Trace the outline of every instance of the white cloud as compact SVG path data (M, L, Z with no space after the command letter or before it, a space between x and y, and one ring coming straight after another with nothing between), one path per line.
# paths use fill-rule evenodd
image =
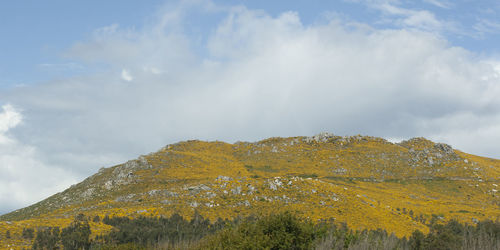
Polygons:
M0 214L19 207L24 206L53 194L77 180L66 171L54 166L49 167L41 163L34 147L23 145L13 138L7 137L6 133L11 129L15 128L22 120L22 114L7 103L6 105L2 106L3 110L0 114L0 205Z
M155 67L143 67L143 71L146 72L158 75L159 74L165 73L163 71Z
M419 27L428 30L439 30L443 28L442 26L443 26L441 22L437 20L434 14L428 11L417 11L409 14L406 19L403 20L403 22L406 26L415 27Z
M446 9L449 9L454 5L448 1L444 0L424 0L424 2L431 4L438 7Z
M379 5L375 5L376 8L380 10L387 15L399 17L391 21L403 27L408 27L421 29L427 31L442 31L448 28L453 28L450 24L443 21L437 19L435 15L431 12L426 10L415 10L403 8L389 3L384 3Z
M272 136L310 135L322 131L329 131L339 134L365 134L390 138L403 138L423 136L439 139L467 152L498 157L500 136L497 126L500 113L500 81L496 67L498 59L480 57L464 49L452 46L438 33L424 29L379 29L362 26L348 26L340 19L324 24L303 25L297 12L289 12L273 17L262 11L249 10L241 7L226 9L224 20L214 27L198 48L182 28L187 9L167 11L157 19L157 24L138 29L121 28L117 25L104 29L91 40L78 42L68 52L66 56L89 63L106 63L110 69L94 75L84 76L0 92L0 98L23 108L23 126L10 131L14 123L9 122L9 133L16 144L9 144L13 164L30 166L33 174L55 168L60 178L70 172L80 179L94 172L101 166L109 166L157 149L168 143L189 139L223 140L227 141L246 140L252 141ZM397 8L388 10L401 16L402 25L432 25L432 16L418 17L417 13ZM9 188L11 177L1 181L2 188ZM54 189L60 188L47 182L35 184ZM133 82L123 85L123 80L133 78ZM15 171L7 176L23 177ZM474 136L491 139L480 142ZM131 78L116 73L122 71ZM34 160L24 164L23 159Z
M133 78L129 72L125 69L122 69L121 76L122 80L129 82L133 80Z
M487 34L500 34L500 22L495 21L493 20L483 19L479 19L479 21L475 24L473 28L477 32L479 37L483 37Z
M429 32L441 33L444 32L449 32L461 35L465 35L465 32L459 29L457 24L453 21L439 19L432 11L424 9L419 9L404 7L405 6L404 2L396 0L357 0L352 2L364 4L370 8L378 10L381 12L382 16L378 22L397 27L417 29ZM442 8L449 8L453 6L446 1L430 0L423 0L426 2Z
M3 111L0 114L0 145L10 143L11 141L6 135L9 129L16 127L17 125L21 123L22 119L22 117L20 113L16 111L16 110L13 106L9 104L6 104L2 106Z

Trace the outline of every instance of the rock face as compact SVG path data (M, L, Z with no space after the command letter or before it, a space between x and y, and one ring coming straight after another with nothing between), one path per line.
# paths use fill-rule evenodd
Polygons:
M455 153L450 145L442 143L436 143L434 147L439 151L440 151L447 155L454 155Z
M412 139L404 141L398 144L408 149L412 152L421 151L427 154L432 154L439 158L444 157L457 157L457 156L453 149L450 145L442 143L434 143L424 138L412 138Z
M326 132L321 132L323 133L320 133L311 137L306 137L305 136L304 141L308 143L315 142L319 143L322 142L326 142L330 139L334 137L334 134Z
M117 186L131 184L129 183L133 182L137 177L134 172L141 170L151 169L154 167L148 163L147 159L143 156L142 156L135 160L131 160L122 165L115 167L112 171L112 176L106 180L103 184L103 188L107 190L111 190ZM105 168L101 168L98 174L103 174L108 170Z

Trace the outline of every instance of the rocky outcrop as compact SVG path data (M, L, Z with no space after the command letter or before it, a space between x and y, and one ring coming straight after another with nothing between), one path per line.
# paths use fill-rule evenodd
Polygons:
M434 143L424 138L412 138L412 139L404 141L398 144L408 149L409 158L409 162L410 166L414 167L425 166L440 166L445 163L460 161L464 161L453 149L450 145L442 143ZM436 169L437 172L441 171L440 169Z
M320 133L311 137L305 137L304 140L306 143L310 143L314 142L318 143L322 142L324 142L322 143L330 141L328 140L334 137L334 134L327 132L324 132Z

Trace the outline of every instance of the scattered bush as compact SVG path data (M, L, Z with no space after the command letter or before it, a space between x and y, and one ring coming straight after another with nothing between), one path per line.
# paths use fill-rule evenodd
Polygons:
M102 237L101 242L108 244L114 244L118 245L130 243L135 243L144 246L151 246L160 244L165 245L175 245L184 242L195 242L207 235L215 232L223 228L230 221L219 219L213 224L208 220L204 218L200 214L196 213L190 221L186 220L181 216L176 213L169 218L163 218L141 217L135 219L131 219L127 217L115 217L111 218L107 217L103 218L103 223L113 226L117 229L107 235Z
M32 249L37 250L47 249L48 250L57 249L57 245L60 239L60 231L58 227L50 227L46 228L39 228L37 231L35 240L33 244Z
M500 222L482 221L474 225L462 224L454 220L442 225L439 219L432 219L429 225L430 232L426 235L420 231L414 231L409 238L399 238L381 229L357 231L349 229L345 223L338 225L330 221L313 224L310 220L302 219L290 212L258 217L236 218L232 221L219 219L213 223L196 213L190 221L175 213L169 218L140 217L133 219L126 217L103 217L102 222L116 228L110 233L90 240L91 230L86 217L80 215L75 217L75 221L61 231L58 227L50 228L38 228L32 249L67 249L132 249L136 250L143 249L324 249L413 249L417 250L438 249L500 249ZM26 227L21 234L24 239L33 239L34 230ZM6 236L11 234L7 231Z
M22 232L22 238L25 239L33 239L34 237L34 229L30 228L24 228Z
M89 238L91 233L90 227L87 221L75 220L71 225L67 227L62 229L61 238L61 243L64 247L64 249L88 249L91 243Z
M315 240L323 235L324 231L319 228L314 226L310 221L302 220L288 211L280 214L267 216L256 219L250 217L237 226L223 230L215 235L210 237L198 246L199 249L311 249Z

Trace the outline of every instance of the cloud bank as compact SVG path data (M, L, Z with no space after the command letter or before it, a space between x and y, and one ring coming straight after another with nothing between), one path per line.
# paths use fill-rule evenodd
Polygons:
M451 44L438 33L424 29L377 29L368 24L348 22L342 19L329 19L310 25L303 25L297 12L284 12L277 16L239 6L221 8L204 1L181 2L179 6L163 8L151 23L139 29L121 28L116 24L97 30L90 40L77 42L66 53L67 57L90 67L105 65L104 69L97 73L0 92L0 99L12 105L4 105L0 120L0 177L0 204L6 204L4 210L29 204L95 172L100 166L110 166L158 149L166 144L189 139L236 141L241 140L253 141L272 136L310 135L323 131L344 135L362 134L400 139L421 136L448 143L466 152L500 158L500 74L500 64L497 58L485 58ZM186 28L186 19L194 12L208 18L213 15L223 16L215 26L209 28L206 37L195 37Z
M20 143L9 135L9 130L16 128L22 121L22 114L10 104L6 104L1 107L0 118L0 205L1 203L0 212L6 212L44 198L49 194L56 192L76 181L77 180L64 170L55 166L48 166L40 161L36 148Z

